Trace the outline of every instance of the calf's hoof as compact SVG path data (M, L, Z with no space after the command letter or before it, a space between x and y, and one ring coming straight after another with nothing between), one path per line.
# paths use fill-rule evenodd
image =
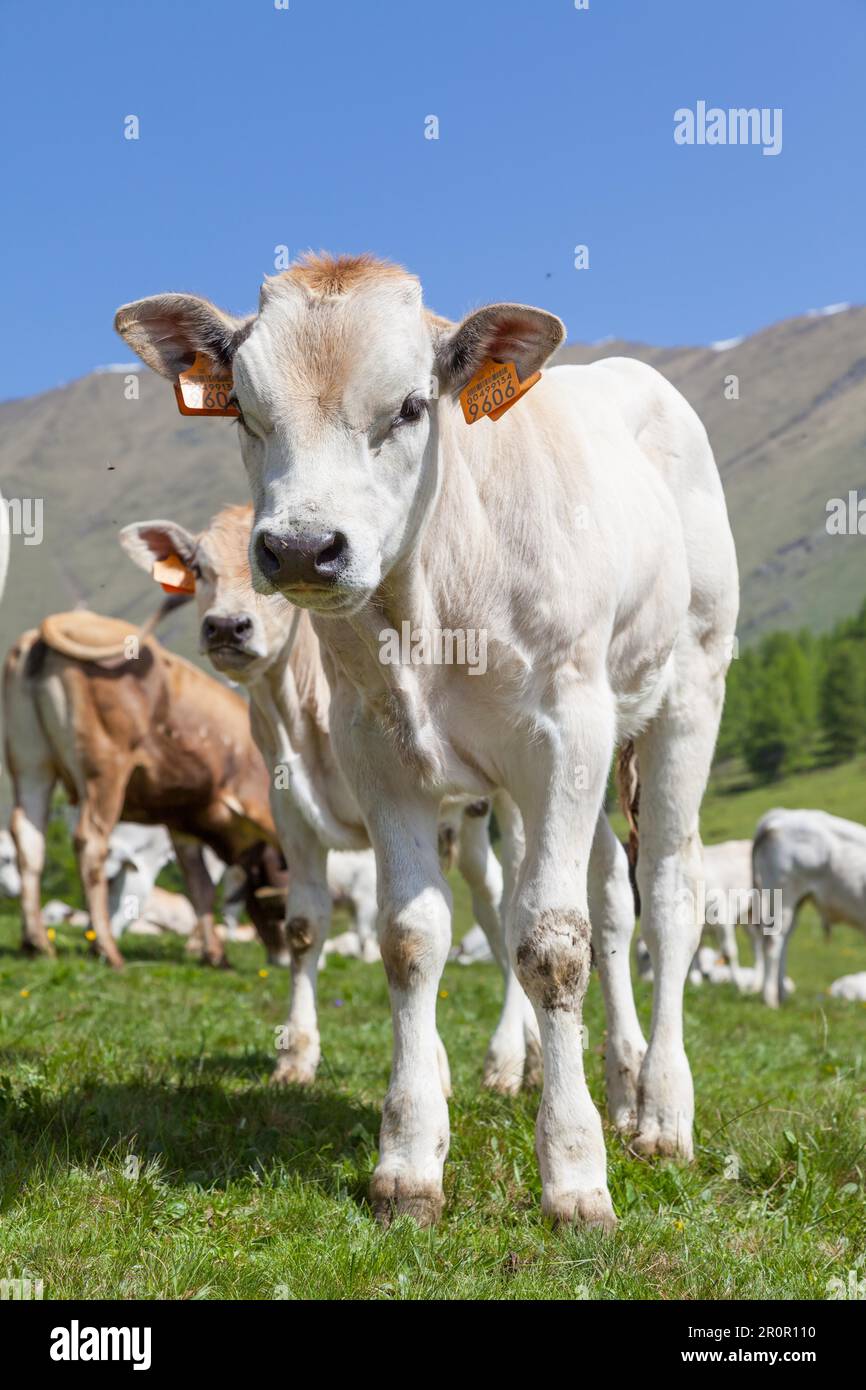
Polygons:
M557 1227L573 1225L585 1229L599 1229L607 1235L615 1230L617 1223L609 1194L603 1187L585 1192L570 1192L555 1194L544 1193L542 1199L542 1213Z
M444 1203L444 1195L440 1186L392 1174L373 1175L370 1187L369 1199L375 1218L386 1229L396 1215L407 1214L422 1228L436 1224L441 1216Z
M622 1105L614 1105L608 1104L608 1118L613 1129L620 1135L626 1138L633 1136L637 1129L637 1111L636 1106Z
M101 947L98 942L92 943L88 952L89 957L103 963L116 972L122 972L125 967L124 959L116 949L108 950Z
M287 1054L280 1058L270 1078L270 1085L278 1087L299 1086L309 1086L314 1082L319 1058L312 1058Z
M507 1056L489 1051L484 1063L483 1085L486 1089L505 1095L517 1095L521 1089L524 1073L525 1059L523 1055Z
M205 954L201 958L202 964L210 968L221 970L229 970L232 968L228 959L223 953L217 954Z
M638 1080L644 1054L643 1052L632 1060L625 1060L617 1063L616 1059L609 1057L606 1072L607 1110L610 1123L619 1134L627 1136L633 1135L638 1128Z
M21 947L22 953L27 957L33 959L41 957L56 959L57 951L47 936L44 941L24 938Z
M673 1127L664 1128L660 1124L642 1119L637 1133L632 1140L630 1147L637 1156L648 1158L652 1157L671 1158L687 1163L693 1160L694 1152L690 1125L681 1129Z

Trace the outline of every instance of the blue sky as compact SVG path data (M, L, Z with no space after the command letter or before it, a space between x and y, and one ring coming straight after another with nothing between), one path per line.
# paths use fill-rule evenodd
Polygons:
M79 6L3 0L5 321L0 398L31 394L130 356L110 327L118 303L164 289L197 291L238 312L254 307L261 277L274 271L274 247L370 250L403 262L422 277L428 304L451 317L496 298L540 303L563 316L573 341L618 336L664 344L702 343L739 335L814 306L866 299L863 61L866 19L864 0L592 0L584 12L570 0L292 0L283 12L270 0L84 0ZM783 108L783 148L775 158L752 146L677 146L673 111L701 100L711 106ZM122 138L125 115L141 121L138 141ZM575 245L589 246L589 270L574 270ZM439 140L424 139L425 117L439 118Z

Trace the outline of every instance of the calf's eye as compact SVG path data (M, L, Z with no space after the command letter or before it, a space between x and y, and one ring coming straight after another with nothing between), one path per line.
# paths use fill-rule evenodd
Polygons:
M426 409L427 403L423 397L414 394L409 396L404 400L399 413L394 422L395 426L414 422L420 419Z

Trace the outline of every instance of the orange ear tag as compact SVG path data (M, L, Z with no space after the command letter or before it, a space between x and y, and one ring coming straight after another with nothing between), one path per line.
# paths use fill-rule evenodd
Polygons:
M171 554L164 559L155 561L152 570L152 576L161 586L166 593L195 593L195 577L192 571L186 567L176 554Z
M520 382L514 362L500 363L487 359L460 394L460 400L466 422L471 424L485 417L496 421L542 378L539 370Z
M227 402L232 389L232 374L216 368L207 355L198 352L191 367L180 373L174 387L178 408L183 415L233 417L239 414L237 407Z

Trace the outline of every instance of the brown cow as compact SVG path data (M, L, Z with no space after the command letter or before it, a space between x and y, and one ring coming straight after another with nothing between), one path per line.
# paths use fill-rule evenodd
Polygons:
M19 858L25 951L54 954L40 915L40 878L44 862L45 828L53 789L59 780L80 812L74 839L82 882L99 952L117 969L124 963L110 930L105 862L109 835L120 819L167 825L201 923L206 959L213 964L224 964L223 947L213 927L213 888L202 863L199 841L209 845L225 862L251 864L262 841L276 843L265 765L251 738L248 707L239 695L164 648L145 630L85 611L54 615L20 637L7 656L4 673L6 757L15 790L11 827Z

